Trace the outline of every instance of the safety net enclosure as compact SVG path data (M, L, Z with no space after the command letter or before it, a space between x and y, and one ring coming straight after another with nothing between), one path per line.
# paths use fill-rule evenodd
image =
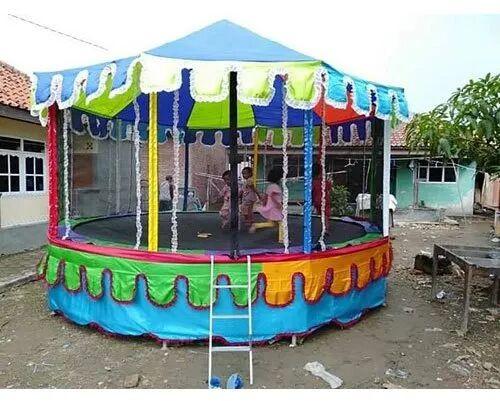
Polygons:
M213 290L213 309L220 314L237 314L253 303L253 341L266 341L279 336L306 335L320 326L334 322L343 325L355 322L368 310L385 303L386 279L393 257L388 236L389 148L391 121L408 119L409 113L403 89L382 85L344 74L324 62L302 54L227 21L220 21L192 34L133 57L64 71L37 73L33 76L32 111L47 127L49 182L49 219L47 255L39 266L39 273L49 285L49 307L79 324L94 324L109 332L130 335L148 335L167 341L205 340L209 335L210 271L212 266L219 284L246 284L248 262L251 266L251 301L245 289L223 288ZM341 217L328 218L325 149L340 142L366 141L369 136L373 140L372 163L370 171L371 221ZM281 150L281 164L279 186L282 196L280 221L267 229L251 233L241 226L238 146L247 145L254 150L246 165L256 171L259 161L258 144L270 144ZM230 165L228 230L220 229L220 214L190 207L189 168L199 167L188 158L195 149L206 149L224 167ZM300 148L304 161L303 205L297 210L288 210L288 151ZM240 343L249 340L246 321L220 321L214 331L223 342ZM168 170L172 176L169 211L160 206L162 181L158 173ZM320 166L320 204L313 205L313 162ZM264 219L255 213L256 222Z

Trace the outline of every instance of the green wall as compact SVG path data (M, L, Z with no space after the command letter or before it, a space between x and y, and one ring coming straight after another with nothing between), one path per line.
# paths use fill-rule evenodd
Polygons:
M418 204L420 205L422 201L426 207L437 208L446 208L446 214L462 214L462 209L460 199L461 192L464 211L467 214L472 214L473 210L475 171L475 164L474 162L464 167L459 167L459 176L458 183L444 183L418 182ZM396 198L398 202L398 208L407 208L413 205L413 173L408 167L408 160L397 162L396 179Z
M413 205L414 188L413 187L413 173L408 167L409 161L405 161L396 162L396 193L394 194L397 200L398 204L398 208L407 208Z

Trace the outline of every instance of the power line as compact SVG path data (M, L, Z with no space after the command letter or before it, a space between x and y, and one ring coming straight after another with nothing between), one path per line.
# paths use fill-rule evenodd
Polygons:
M110 50L102 46L83 39L78 38L69 34L62 32L41 24L35 22L10 13L9 12L8 16L17 19L35 26L52 32L80 42L100 49L105 51L109 51Z

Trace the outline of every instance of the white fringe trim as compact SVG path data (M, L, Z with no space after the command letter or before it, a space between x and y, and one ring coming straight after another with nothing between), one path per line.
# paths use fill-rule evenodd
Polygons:
M127 91L133 83L133 75L136 64L141 62L142 70L139 79L140 90L145 94L163 91L172 92L180 89L182 82L182 69L190 69L190 94L196 102L219 102L225 100L229 95L229 84L228 80L229 72L234 71L238 72L238 101L247 104L261 106L268 106L275 95L274 83L277 75L286 75L292 70L284 63L276 63L276 67L271 66L267 72L267 97L254 97L245 95L240 79L245 79L245 69L250 68L253 63L238 62L207 62L167 59L146 54L142 54L131 61L127 69L125 83L119 87L112 89L109 95L110 99ZM56 102L61 110L73 106L79 98L81 91L85 92L89 73L88 69L82 69L75 78L73 84L73 90L70 97L63 102L61 98L63 78L62 74L56 72L52 77L50 87L50 97L42 103L32 105L30 113L34 116L38 116L42 125L46 125L47 120L43 115L43 111ZM346 109L348 102L338 102L328 97L328 70L320 64L314 72L313 83L313 94L311 100L296 99L292 97L289 88L289 80L285 84L287 89L286 102L288 106L296 109L309 110L313 108L318 104L323 88L325 88L325 103L335 108ZM197 77L208 64L217 72L216 79L220 80L220 89L214 91L213 95L198 93L196 86ZM107 80L114 78L117 68L116 62L112 62L104 66L100 74L98 88L87 96L86 105L104 94ZM347 85L351 83L353 98L353 108L359 115L369 115L371 111L359 108L356 102L357 93L356 80L344 74L344 83L347 91ZM399 110L399 99L396 92L393 88L389 91L394 100L393 107L398 119L406 122L410 119L402 115ZM32 99L34 102L38 81L36 75L32 74ZM369 83L367 87L368 96L371 96L370 91L377 93L377 85ZM376 117L383 119L390 119L390 114L380 114Z

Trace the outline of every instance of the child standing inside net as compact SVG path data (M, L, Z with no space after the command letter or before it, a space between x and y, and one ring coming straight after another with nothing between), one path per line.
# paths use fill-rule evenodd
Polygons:
M258 223L253 223L248 232L254 233L257 229L275 227L277 223L281 227L281 223L283 219L282 208L283 208L282 191L280 183L282 176L282 168L275 167L268 172L267 180L269 183L265 190L265 194L259 196L259 197L263 205L257 208L258 213L266 220L266 222ZM280 241L282 240L281 235L281 229L280 232Z
M255 202L258 200L258 195L256 190L253 184L253 172L251 167L246 167L242 169L243 184L240 192L241 200L241 204L240 209L243 223L247 229L254 223L253 218L253 211Z
M221 220L221 228L225 229L229 227L230 220L231 202L230 174L229 169L222 174L222 178L224 182L224 186L219 193L219 197L221 198L223 202L219 213Z

